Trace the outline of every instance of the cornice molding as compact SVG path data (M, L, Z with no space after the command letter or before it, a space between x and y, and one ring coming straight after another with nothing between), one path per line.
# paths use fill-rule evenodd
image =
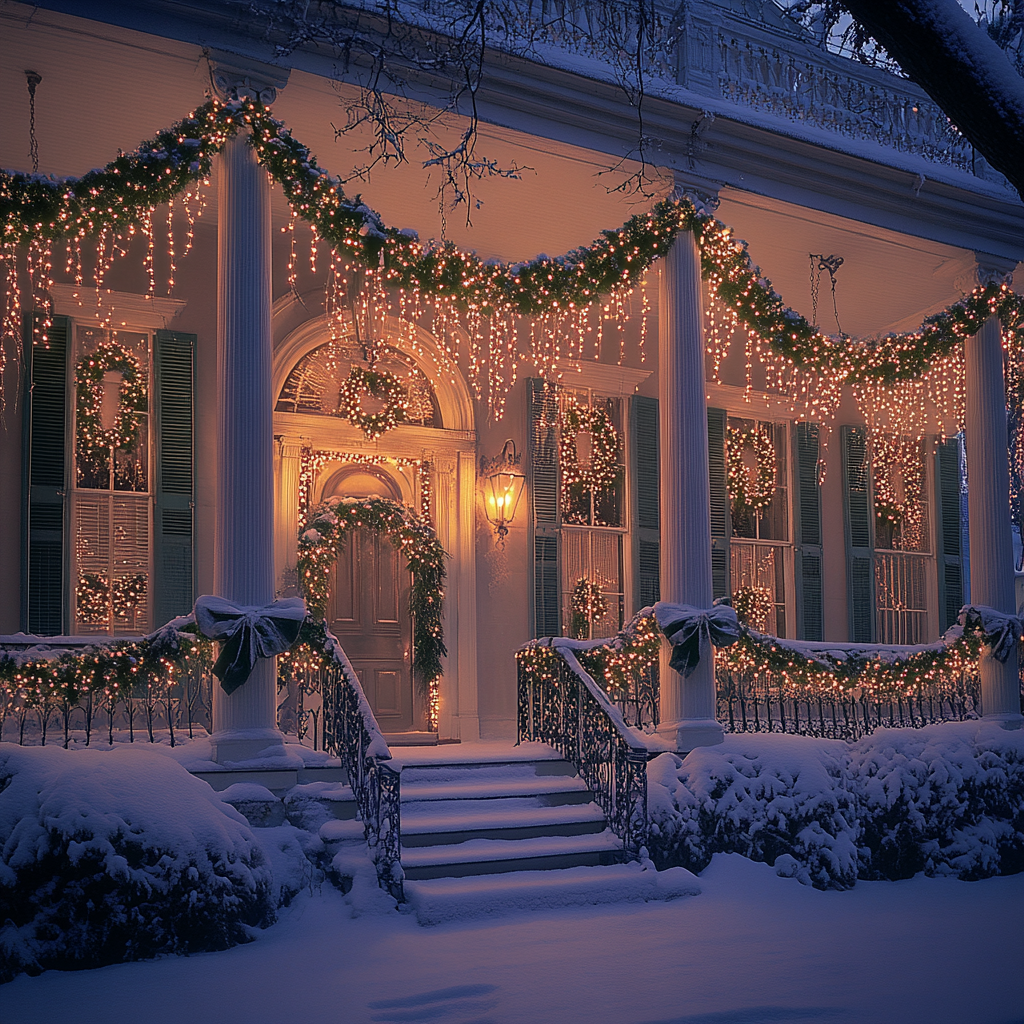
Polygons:
M165 329L187 304L185 299L155 296L104 289L100 292L101 304L97 306L95 289L58 283L49 287L54 306L54 313L71 317L81 321L98 321L107 326L128 328Z

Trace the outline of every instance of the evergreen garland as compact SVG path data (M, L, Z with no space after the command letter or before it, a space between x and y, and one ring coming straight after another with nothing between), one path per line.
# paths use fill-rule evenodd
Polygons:
M777 468L775 444L770 432L757 426L751 432L730 427L727 431L727 490L735 514L758 513L768 506L775 495ZM743 460L743 452L749 448L754 451L756 462L755 478L752 482Z
M412 289L486 316L513 314L532 316L587 308L605 294L633 286L670 247L679 231L692 231L699 248L703 276L743 325L795 365L828 374L845 383L880 382L890 384L915 378L996 315L1007 333L1015 334L1024 320L1024 301L1004 284L988 284L925 321L919 331L870 341L827 337L786 304L749 258L746 243L733 238L731 230L690 197L664 200L586 245L554 258L544 256L512 265L485 261L450 244L421 244L414 233L390 228L358 197L346 198L340 182L319 168L313 155L256 98L224 103L213 99L135 151L79 178L56 179L22 173L0 172L0 213L4 260L11 261L18 246L34 240L84 238L105 229L124 231L143 222L155 206L167 202L210 174L212 159L240 128L252 129L248 141L265 168L282 187L291 208L344 258L372 269L384 266L383 283Z

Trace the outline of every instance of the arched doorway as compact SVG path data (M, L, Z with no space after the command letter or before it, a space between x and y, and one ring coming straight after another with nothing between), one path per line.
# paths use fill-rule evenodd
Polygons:
M415 696L412 667L412 622L409 609L410 573L390 539L375 531L364 529L355 531L343 546L333 570L327 615L328 627L338 637L355 670L380 727L386 733L427 731L424 702ZM357 464L342 467L328 479L322 493L327 501L339 501L345 498L382 497L401 502L403 497L400 485L385 469Z

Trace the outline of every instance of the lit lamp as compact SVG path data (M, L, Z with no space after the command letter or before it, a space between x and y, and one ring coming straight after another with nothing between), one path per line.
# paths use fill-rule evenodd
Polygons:
M485 510L488 521L494 525L499 541L503 545L508 532L508 525L514 518L525 487L525 476L519 470L521 455L517 452L514 440L510 439L505 442L499 456L483 464L482 471L485 481Z

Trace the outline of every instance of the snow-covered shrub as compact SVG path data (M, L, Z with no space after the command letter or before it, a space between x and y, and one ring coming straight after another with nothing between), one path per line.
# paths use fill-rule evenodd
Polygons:
M939 724L921 729L882 729L852 745L850 770L862 804L863 844L861 878L908 878L920 870L930 875L952 875L967 880L1024 871L1024 731L1008 732L994 723Z
M651 855L659 867L677 864L701 871L716 852L733 852L775 865L777 871L819 888L848 888L858 879L899 879L921 871L969 880L1024 871L1024 731L1006 731L993 722L940 723L921 729L880 729L854 743L781 735L730 735L721 746L698 748L684 758L663 753L648 765Z
M8 980L20 972L37 973L47 968L78 969L147 958L160 954L223 949L252 938L254 928L268 926L275 917L273 882L266 860L243 817L170 757L140 748L68 751L52 747L29 748L0 743L0 980Z
M672 754L662 754L649 764L649 804L651 820L651 855L659 866L680 865L700 872L717 852L736 852L754 860L773 864L785 857L779 871L819 888L848 888L857 878L857 800L848 787L848 747L841 741L809 741L798 736L728 736L722 746L696 748L684 760Z

